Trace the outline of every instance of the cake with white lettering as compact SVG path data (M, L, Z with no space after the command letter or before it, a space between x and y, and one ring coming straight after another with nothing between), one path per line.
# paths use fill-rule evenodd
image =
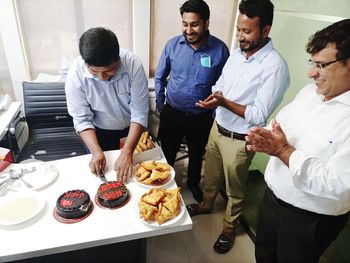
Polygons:
M122 183L118 181L110 181L100 185L97 192L96 199L97 203L102 206L108 208L116 208L124 205L129 199L129 192L125 185Z
M71 190L64 193L57 199L56 204L56 214L60 217L64 219L77 219L82 218L91 212L93 205L87 192L83 190Z

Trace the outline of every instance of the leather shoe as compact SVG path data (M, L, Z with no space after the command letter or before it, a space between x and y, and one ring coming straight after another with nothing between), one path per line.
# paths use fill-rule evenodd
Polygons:
M192 186L188 184L187 185L189 189L190 190L191 190L193 197L198 203L201 203L203 200L203 194L201 190L198 186Z
M202 214L208 214L211 212L207 210L205 210L200 208L199 204L189 204L191 205L186 205L186 208L190 216L191 217L192 217Z
M222 232L216 241L213 247L216 252L222 254L226 253L233 247L235 239L235 235L234 233L228 234L224 232Z

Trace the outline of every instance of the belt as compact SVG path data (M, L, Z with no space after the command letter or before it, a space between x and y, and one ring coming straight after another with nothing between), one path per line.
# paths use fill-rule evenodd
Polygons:
M218 128L218 132L223 135L232 139L235 139L245 141L245 138L246 134L243 134L232 132L219 125L220 124L216 123Z

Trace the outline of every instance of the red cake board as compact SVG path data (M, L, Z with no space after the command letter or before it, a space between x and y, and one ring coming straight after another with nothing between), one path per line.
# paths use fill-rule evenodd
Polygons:
M70 219L63 218L58 215L56 206L53 211L54 218L58 221L62 223L70 224L79 222L83 220L89 216L93 210L94 209L94 205L92 201L90 201L91 205L90 209L89 210L84 216L80 218Z

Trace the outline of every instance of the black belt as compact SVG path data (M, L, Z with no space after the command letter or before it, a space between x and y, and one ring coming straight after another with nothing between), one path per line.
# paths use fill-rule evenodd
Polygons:
M243 134L232 132L219 125L220 124L216 123L218 128L218 132L223 135L232 139L235 139L245 141L245 138L246 134Z

